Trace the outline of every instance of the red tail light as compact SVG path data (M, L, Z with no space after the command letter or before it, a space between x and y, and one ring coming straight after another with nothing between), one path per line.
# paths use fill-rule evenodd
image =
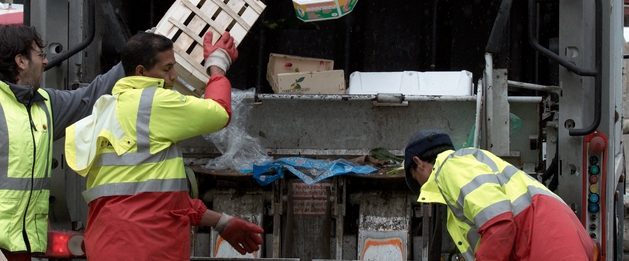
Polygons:
M46 252L44 257L61 258L85 257L85 254L83 240L83 232L79 231L61 230L48 230L48 243Z

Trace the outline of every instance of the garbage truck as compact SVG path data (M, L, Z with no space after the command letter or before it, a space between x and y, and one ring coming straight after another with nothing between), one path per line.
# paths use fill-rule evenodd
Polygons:
M625 173L625 160L623 144L624 90L623 43L624 4L621 0L479 1L316 1L320 7L301 8L305 1L273 0L182 0L170 1L76 0L14 1L24 6L24 24L35 26L47 42L50 63L45 69L43 87L69 89L81 87L118 62L120 49L133 33L170 23L171 28L161 32L175 42L180 80L175 90L191 95L202 95L204 72L195 70L199 41L207 30L229 31L235 36L240 55L227 73L234 90L234 118L224 133L204 135L180 142L189 176L191 196L201 198L209 208L244 218L265 228L261 250L241 257L210 228L202 227L192 229L191 260L229 260L237 258L277 260L463 260L445 229L445 207L417 203L417 196L408 189L398 161L411 134L421 128L437 128L449 133L456 148L471 147L487 149L545 184L570 206L592 238L599 242L600 260L623 260ZM62 140L55 142L49 217L51 229L62 229L79 233L86 227L87 206L81 195L86 181L65 166ZM253 168L284 159L331 163L360 162L349 165L374 168L366 173L351 171L346 173L294 171L285 168L267 169L259 176ZM313 68L298 66L313 60L318 61ZM279 91L282 78L289 91ZM82 258L82 252L68 258Z

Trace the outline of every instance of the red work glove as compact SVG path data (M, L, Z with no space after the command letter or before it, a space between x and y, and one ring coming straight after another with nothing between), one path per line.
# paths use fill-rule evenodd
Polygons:
M264 230L259 226L236 217L232 217L223 213L215 229L219 232L219 235L229 243L235 249L241 254L250 253L259 250L259 245L263 243L261 236L258 234L264 233ZM223 230L223 226L226 222L226 226Z
M204 48L204 55L206 72L210 66L216 66L220 68L225 72L228 70L232 62L238 58L238 51L234 43L234 40L229 33L230 32L225 32L221 38L214 44L212 44L213 39L213 35L212 31L208 31L205 35L203 44Z

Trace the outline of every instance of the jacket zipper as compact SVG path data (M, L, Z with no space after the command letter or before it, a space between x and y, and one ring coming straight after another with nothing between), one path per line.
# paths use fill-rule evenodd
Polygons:
M26 219L34 187L34 170L36 162L36 150L35 135L33 129L37 132L33 119L32 120L31 108L30 104L26 108L28 113L29 119L31 126L31 134L33 145L33 162L31 168L31 186L30 191L27 202L25 211L23 217L23 225L22 234L25 242L26 248L28 253L31 253L31 247L26 228Z

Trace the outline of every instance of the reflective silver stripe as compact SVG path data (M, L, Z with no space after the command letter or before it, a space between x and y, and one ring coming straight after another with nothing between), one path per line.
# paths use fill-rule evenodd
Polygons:
M503 185L508 183L511 178L517 173L522 170L520 170L514 166L510 165L507 165L502 171L500 174L499 180L501 181ZM531 176L527 175L525 175L529 177Z
M51 124L52 118L44 101L43 103L39 103L39 105L46 115L48 130L49 143L48 148L46 155L46 173L44 177L50 178L51 177L50 172L50 159L51 151L53 144L53 137L54 135L52 127L52 122Z
M512 204L514 218L516 216L526 208L532 204L532 200L529 194L525 193L517 198L518 199L514 200Z
M461 187L457 201L457 205L462 209L464 208L464 201L465 197L484 184L491 183L502 185L498 180L497 175L493 174L482 174L475 177L468 183L462 187Z
M446 204L447 204L451 211L459 221L462 221L466 223L472 227L474 227L474 223L470 220L466 218L463 211L459 209L455 206L451 204L448 200L445 200ZM441 195L442 194L443 196L443 191L442 193L440 188Z
M541 188L533 186L528 186L528 193L531 198L536 195L543 195L550 196L564 203L563 199L562 199L553 193L543 188Z
M0 144L0 189L7 189L2 187L8 182L8 158L9 152L8 131L8 125L2 104L0 104L0 136L4 140Z
M94 162L94 168L105 166L134 166L145 163L155 163L179 157L183 154L180 145L172 145L172 146L155 154L145 153L126 153L119 156L115 152L109 153L105 153L101 154L99 158Z
M169 192L188 191L186 178L181 178L177 179L153 179L142 182L133 182L113 183L100 185L87 190L82 193L85 200L88 203L100 197L109 196L128 196L137 194L143 192Z
M33 181L33 190L37 190L48 189L50 182L48 165L46 167L46 176L42 178L33 178L29 177L21 178L12 178L8 176L9 166L9 141L5 140L4 142L0 142L0 190L31 190L31 180ZM0 103L0 137L8 137L8 125L3 107ZM48 119L50 120L49 110L45 109L45 113ZM49 138L52 134L49 132ZM52 144L49 143L49 149ZM50 127L50 122L48 122L48 123ZM48 157L46 161L48 163Z
M155 94L157 87L143 89L141 96L137 117L136 124L136 135L137 153L150 153L150 148L149 125L154 94Z
M469 245L467 251L463 254L466 259L468 255L472 257L471 261L472 260L476 260L474 259L475 255L475 248L481 238L480 234L477 232L477 228L476 227L472 227L468 232L466 237L468 241Z
M481 238L481 236L478 232L478 230L476 227L472 227L468 232L467 237L467 239L470 245L469 248L470 249L471 249L473 253L476 246Z
M474 250L470 247L467 252L463 253L462 254L465 260L475 260L475 257Z
M512 212L512 208L510 200L504 200L492 204L486 207L474 216L474 222L477 227L482 227L485 223L498 215L508 212L510 213Z
M478 161L483 163L489 166L494 172L498 172L498 168L495 163L495 162L485 155L485 153L481 150L473 148L465 148L457 151L451 154L450 157L457 156L464 156L472 154Z

